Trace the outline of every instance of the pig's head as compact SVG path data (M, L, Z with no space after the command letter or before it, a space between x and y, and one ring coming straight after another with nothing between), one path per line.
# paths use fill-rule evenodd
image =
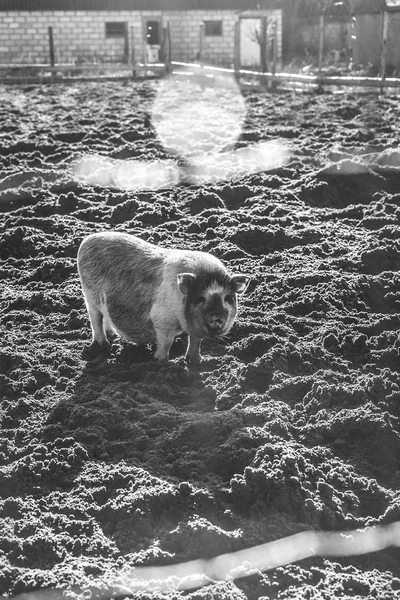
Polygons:
M209 272L200 274L188 273L181 273L177 275L178 287L184 296L185 310L185 316L188 326L188 334L200 338L224 335L229 332L234 322L237 312L237 295L243 293L247 288L250 278L244 275L230 275L224 272Z

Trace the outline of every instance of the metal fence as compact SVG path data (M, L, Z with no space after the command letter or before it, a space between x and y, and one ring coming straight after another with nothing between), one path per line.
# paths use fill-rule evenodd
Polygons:
M339 15L323 14L316 14L295 19L284 19L283 39L284 69L290 72L317 72L327 74L365 76L396 77L400 76L400 12L387 11L358 13L351 13L350 10Z

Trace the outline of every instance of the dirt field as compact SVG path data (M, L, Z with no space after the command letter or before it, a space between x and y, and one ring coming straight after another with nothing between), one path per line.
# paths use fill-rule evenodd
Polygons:
M170 565L238 550L308 530L350 530L400 520L400 149L400 99L353 94L276 92L245 93L247 115L236 149L280 139L291 153L288 163L274 170L243 173L220 181L191 183L189 179L155 190L122 190L109 185L90 185L74 180L70 166L75 157L94 153L117 160L169 161L174 158L156 137L150 113L158 82L0 87L1 330L0 531L0 594L13 595L46 587L69 588L71 599L86 589L108 589L135 565ZM77 275L76 256L80 242L88 233L112 229L129 232L163 246L206 250L220 257L231 269L253 276L236 323L226 339L204 341L202 367L188 369L184 360L186 337L176 339L168 366L152 363L153 350L116 339L108 358L85 361L81 355L90 342L91 331ZM394 547L356 557L318 557L228 582L217 582L193 591L132 592L133 598L252 599L400 598L400 551ZM180 172L189 172L184 161L179 162Z

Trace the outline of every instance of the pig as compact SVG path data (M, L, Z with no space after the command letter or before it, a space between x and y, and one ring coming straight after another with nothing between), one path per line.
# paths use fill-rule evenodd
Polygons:
M169 359L169 352L175 337L184 332L188 333L189 339L186 361L195 365L201 361L200 348L202 339L228 334L233 324L237 313L237 296L245 292L250 279L247 275L231 274L219 259L206 252L163 248L144 241L136 236L120 232L101 232L88 235L81 243L77 256L78 271L93 333L92 348L108 350L109 346L108 338L116 333L130 342L156 345L155 360L165 364Z

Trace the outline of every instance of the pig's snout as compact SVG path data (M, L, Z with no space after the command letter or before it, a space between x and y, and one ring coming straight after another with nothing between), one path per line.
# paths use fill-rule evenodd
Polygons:
M221 334L225 326L226 320L221 314L215 313L208 316L206 320L206 326L208 330L211 335L217 335Z
M204 322L207 332L211 335L220 335L224 332L228 316L228 311L222 300L223 296L221 293L213 293L206 301L203 316Z

